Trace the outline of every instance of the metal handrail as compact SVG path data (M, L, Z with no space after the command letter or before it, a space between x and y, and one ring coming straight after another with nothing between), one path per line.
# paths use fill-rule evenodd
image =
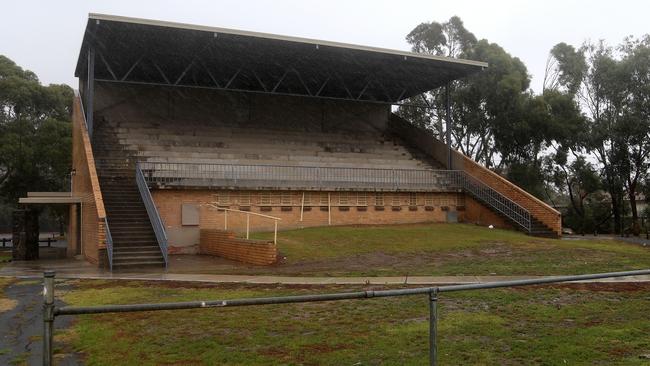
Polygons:
M163 257L166 268L168 264L168 249L167 251L168 241L163 222L155 205L147 184L139 164L136 164L136 181L144 204L152 226Z
M487 185L475 177L464 171L459 176L459 186L464 190L504 215L528 232L532 232L532 224L531 215L529 211L515 202Z
M224 230L228 230L227 212L231 212L242 213L246 215L246 239L249 239L250 229L250 215L252 215L269 219L274 220L274 244L277 244L278 220L279 221L283 220L278 217L247 211L227 208L218 206L215 202L211 204L205 204L205 206L224 212Z
M438 187L447 187L453 179L454 171L448 170L414 169L388 169L345 167L331 167L272 165L223 164L192 163L139 162L147 183L152 184L184 186L270 188L284 188L325 189L330 188L386 190L397 191L421 191L434 190Z
M78 98L80 104L81 114L83 118L84 124L86 126L87 132L88 130L88 125L84 108L83 101L82 99L79 91L75 89L74 91L74 95L77 99Z
M106 247L108 255L109 264L109 268L112 272L113 264L113 242L107 218L108 217L104 217L105 231L105 235Z
M465 171L457 170L394 169L269 165L145 162L139 162L145 181L150 184L175 185L196 185L210 187L265 188L320 189L350 189L408 191L465 191L508 218L529 233L532 231L532 216L528 210Z

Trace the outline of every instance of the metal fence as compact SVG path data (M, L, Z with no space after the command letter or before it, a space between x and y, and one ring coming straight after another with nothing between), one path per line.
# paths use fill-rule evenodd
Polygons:
M147 212L148 216L156 237L160 249L166 266L168 263L168 252L167 247L168 241L164 225L150 193L149 188L139 165L136 165L136 169L135 173L137 185Z
M147 184L154 185L188 187L186 186L282 189L335 189L378 190L424 192L447 191L465 191L510 219L527 232L531 232L532 226L531 214L528 210L464 171L456 170L429 170L320 167L264 165L211 164L192 163L139 162L138 166Z
M457 177L462 171L446 170L376 169L372 168L265 165L213 164L191 163L140 162L139 164L147 183L154 185L251 188L338 189L409 191L437 191L454 189Z
M461 172L455 177L458 179L457 184L463 190L507 217L527 232L532 232L532 221L530 212L526 209L518 204L469 174L465 172Z
M55 307L54 302L54 286L55 272L49 271L44 273L44 300L43 317L44 323L43 346L43 364L47 366L52 365L53 349L53 325L55 317L60 316L90 314L191 309L206 308L216 309L227 307L316 302L418 295L426 295L429 305L429 365L437 365L438 358L437 345L437 326L438 322L437 303L439 294L449 292L544 284L641 275L650 275L650 269L622 272L617 272L553 277L472 284L386 290L381 290L275 297L255 298L245 298L226 300L215 300L180 302L113 305L79 307L73 306Z
M105 237L106 247L109 264L109 267L112 271L113 263L113 241L111 233L108 222L107 217L104 217L105 231Z

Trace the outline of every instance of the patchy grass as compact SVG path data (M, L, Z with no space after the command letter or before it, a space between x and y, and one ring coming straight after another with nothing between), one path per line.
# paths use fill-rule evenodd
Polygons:
M11 310L16 306L17 302L12 299L8 299L4 294L4 289L15 281L13 278L4 277L0 277L0 313Z
M242 266L225 270L220 273L304 275L361 275L366 276L401 275L552 275L626 270L633 269L650 268L650 249L636 245L612 240L562 240L535 238L513 231L493 229L464 224L419 224L411 225L340 227L321 227L284 231L279 234L279 250L283 259L279 264L269 267ZM273 234L259 233L253 236L259 239L269 239Z
M172 364L195 365L426 365L427 356L428 312L426 296L301 304L80 316L74 328L64 336L75 350L83 354L87 365L149 365ZM439 351L441 364L504 365L548 365L571 364L647 365L639 356L650 352L650 320L647 316L650 284L625 285L581 284L560 286L444 294L440 296ZM83 281L65 295L65 302L76 305L198 300L356 290L361 287L280 287L243 285L202 285L194 288L187 284L119 282L96 284L92 281Z

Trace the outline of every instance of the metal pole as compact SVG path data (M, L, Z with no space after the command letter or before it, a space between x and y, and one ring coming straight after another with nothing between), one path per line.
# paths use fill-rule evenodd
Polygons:
M43 365L48 366L52 365L53 351L53 333L54 311L54 283L55 271L44 271L44 284L43 295L44 299L43 314L44 327L43 340Z
M93 131L93 116L94 108L93 104L94 98L94 86L95 51L92 46L88 49L87 60L87 79L86 102L86 119L89 137L92 137Z
M448 146L448 169L451 170L453 169L452 164L452 151L451 132L452 128L451 113L451 106L450 87L449 83L445 86L446 108L446 142Z
M331 195L329 191L328 194L328 225L331 225Z
M250 214L247 213L246 218L246 239L249 239L249 226L250 218Z
M224 210L224 231L227 230L227 210Z
M276 220L274 220L274 244L277 244L277 235L278 221Z
M433 366L437 365L437 301L437 297L438 289L434 287L429 294L430 323L429 332L429 353L430 365Z

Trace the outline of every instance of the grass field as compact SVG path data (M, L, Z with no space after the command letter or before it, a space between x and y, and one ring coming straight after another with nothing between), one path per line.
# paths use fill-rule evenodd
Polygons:
M428 310L426 296L319 303L121 314L88 315L78 317L74 327L57 335L57 341L79 353L88 365L333 365L423 365L427 359ZM441 365L556 365L567 364L648 365L643 355L650 353L650 318L646 315L650 298L650 285L581 285L511 289L444 294L440 298L439 348ZM75 288L62 296L66 302L76 305L194 300L358 290L362 287L281 287L230 285L203 285L199 287L169 283L123 283L104 281L84 281L65 284Z
M408 225L310 228L279 232L279 250L283 259L279 264L269 267L242 266L228 271L234 273L260 273L298 275L445 275L548 275L616 271L631 269L650 268L650 248L613 240L567 240L545 239L527 236L517 232L462 224L420 224ZM253 237L269 239L273 234L259 233Z

